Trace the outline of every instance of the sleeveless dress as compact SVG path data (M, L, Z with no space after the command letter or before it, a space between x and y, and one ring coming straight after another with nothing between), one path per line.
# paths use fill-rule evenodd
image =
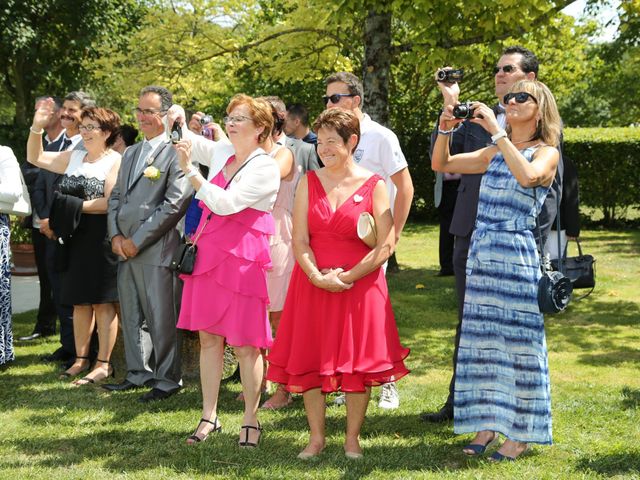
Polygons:
M275 232L270 241L270 250L272 262L272 267L267 274L267 282L270 302L269 311L274 312L282 311L295 261L292 243L292 216L295 191L300 177L301 168L294 161L294 174L291 180L280 182L280 187L275 201L272 213L275 224ZM270 151L271 156L275 158L275 153L285 146Z
M353 283L352 288L336 294L313 286L302 269L296 263L275 342L268 356L269 363L267 379L285 385L290 392L298 393L315 388L328 392L340 390L344 392L363 392L366 386L375 386L398 380L409 372L403 362L409 353L400 343L383 270L379 268ZM309 192L308 224L310 243L319 269L341 267L346 270L357 264L370 250L356 235L356 224L360 213L364 211L372 212L372 195L374 187L381 177L374 174L345 202L333 212L317 174L312 171L307 173Z
M11 283L11 272L9 256L10 249L9 245L10 239L9 216L0 212L0 365L3 365L15 359L13 343L12 324Z
M269 248L269 236L274 233L274 220L269 212L248 208L230 215L215 215L204 202L200 202L203 212L195 236L200 235L196 243L198 249L193 274L180 276L184 283L179 318L177 327L185 330L202 331L225 337L227 343L233 346L254 346L260 348L269 348L273 341L267 310L269 302L266 277L266 270L271 267ZM224 189L227 183L221 170L210 182ZM231 163L235 157L231 156L227 163Z
M456 371L454 402L454 433L469 433L484 430L496 431L515 441L550 444L552 439L549 370L543 316L540 312L537 299L538 281L541 275L536 242L532 231L548 191L548 187L536 187L534 200L534 189L521 187L508 167L500 152L492 160L481 181L476 224L471 240L467 265L467 275L460 343ZM536 146L520 151L530 162Z
M63 305L79 305L112 303L118 301L117 285L116 281L118 260L112 252L107 230L107 214L93 214L83 213L78 226L68 243L68 267L61 275L61 285L60 300ZM92 164L83 161L86 155L86 151L73 151L67 168L59 183L58 189L60 193L87 200L102 198L104 194L106 176L120 156L117 152L113 151Z

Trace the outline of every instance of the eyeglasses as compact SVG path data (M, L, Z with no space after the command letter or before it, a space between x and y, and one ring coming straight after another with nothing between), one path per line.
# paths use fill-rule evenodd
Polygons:
M357 95L355 94L333 94L329 96L323 96L322 98L325 104L326 106L330 100L332 102L331 103L335 104L339 103L342 97L353 97Z
M518 69L515 65L508 64L501 67L502 66L495 66L493 69L494 75L497 75L500 71L501 70L506 74L510 73Z
M91 132L95 130L101 130L100 126L90 124L88 125L79 125L78 128L81 131Z
M240 123L247 120L251 120L251 117L246 116L242 115L237 115L235 116L225 116L223 119L224 124L229 124L234 123L232 124Z
M161 115L167 112L167 110L144 109L141 109L136 107L132 109L132 113L147 116Z
M537 104L537 100L534 96L527 92L512 92L505 95L503 99L506 106L512 98L518 103L522 104L526 102L530 98Z

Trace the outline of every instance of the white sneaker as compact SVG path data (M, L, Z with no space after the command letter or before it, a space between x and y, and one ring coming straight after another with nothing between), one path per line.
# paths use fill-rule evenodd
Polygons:
M341 406L346 404L346 396L344 393L340 393L342 394L339 394L334 398L333 403L334 405Z
M385 409L397 409L399 406L399 395L395 383L387 383L382 385L380 398L378 404L379 407Z

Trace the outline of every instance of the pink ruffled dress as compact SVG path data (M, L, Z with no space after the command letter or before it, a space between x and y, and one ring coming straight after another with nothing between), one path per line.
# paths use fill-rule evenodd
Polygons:
M204 202L200 202L203 212L196 234L202 231L197 243L198 250L193 274L180 276L184 283L181 308L177 327L185 330L202 331L225 337L227 343L234 346L252 346L269 349L273 341L267 312L269 301L266 276L271 264L269 238L274 232L274 221L271 213L248 208L234 214L221 216L211 212ZM221 171L210 183L224 188L226 181Z

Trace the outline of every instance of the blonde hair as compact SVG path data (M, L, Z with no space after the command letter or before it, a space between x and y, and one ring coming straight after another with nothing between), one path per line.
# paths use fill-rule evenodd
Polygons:
M539 139L546 144L555 147L559 146L561 133L561 119L554 96L545 84L536 80L520 80L512 86L509 92L524 92L528 93L536 99L538 107L539 117L536 127L536 131L532 139ZM507 126L507 133L511 134L511 128Z
M254 98L245 94L236 94L231 100L226 110L227 114L240 105L244 105L248 108L251 119L256 127L264 127L264 130L258 135L258 143L262 144L270 137L274 124L271 104L265 100L260 98Z

